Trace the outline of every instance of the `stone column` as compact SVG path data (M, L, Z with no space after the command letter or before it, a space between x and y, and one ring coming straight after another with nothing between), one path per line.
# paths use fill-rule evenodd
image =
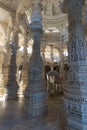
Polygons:
M54 69L54 65L53 54L53 46L51 44L50 48L51 46L51 71L55 70Z
M42 55L43 61L45 64L45 50L46 46L42 46Z
M44 116L47 112L46 95L47 97L46 87L44 71L44 66L42 58L40 54L41 38L43 30L42 29L42 23L41 10L39 6L41 4L36 0L35 1L33 8L31 19L31 23L32 22L29 26L30 30L31 30L33 39L34 41L33 46L33 50L32 55L29 62L29 76L28 80L29 80L27 87L25 91L25 97L27 97L26 100L27 100L26 109L30 116L31 117Z
M5 88L3 82L4 84L2 69L3 71L3 67L4 57L4 53L3 48L4 50L3 46L0 46L0 96L3 96L5 93Z
M60 59L59 67L59 71L60 77L63 77L63 52L61 48L59 50L61 61Z
M24 50L23 63L22 74L23 86L22 85L24 91L25 89L25 88L28 83L28 74L29 62L29 58L27 50L28 44L27 46L28 42L28 40L25 36Z
M4 59L2 68L2 72L4 84L4 85L6 89L6 85L8 80L8 73L10 61L11 55L10 43L9 45L10 41L11 29L9 26L6 31L6 28L4 29L5 37L4 52L3 56L4 54Z
M17 95L18 89L19 88L16 80L16 73L17 69L16 62L16 57L18 46L18 32L16 31L14 31L12 37L12 42L10 43L11 51L11 57L9 71L8 77L7 88L7 95L8 93L7 98L9 100L13 100L18 98L18 93Z
M62 33L61 36L61 44L59 52L60 50L60 58L61 58L59 71L60 73L60 77L64 80L63 78L65 78L64 75L64 63L63 59L64 61L63 48L63 42L64 38Z
M66 84L67 84L65 72L64 67L64 61L63 48L63 37L61 37L62 42L61 45L59 52L60 50L60 56L61 60L59 66L59 76L60 76L62 80L61 84L62 90L63 90Z
M83 0L65 0L65 2L67 9L69 25L69 41L68 45L69 57L69 67L68 82L68 86L66 86L65 91L65 103L67 111L68 117L67 115L68 125L68 130L87 130L87 44L84 37L82 22L82 12Z

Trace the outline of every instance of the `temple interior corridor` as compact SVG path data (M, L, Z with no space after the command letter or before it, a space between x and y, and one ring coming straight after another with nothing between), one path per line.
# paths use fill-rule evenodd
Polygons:
M87 130L87 0L0 0L0 130Z

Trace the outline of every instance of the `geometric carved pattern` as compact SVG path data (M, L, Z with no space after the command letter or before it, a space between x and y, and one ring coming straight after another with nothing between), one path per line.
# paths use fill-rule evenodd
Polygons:
M70 62L84 61L86 60L86 57L84 44L83 41L84 43L83 39L77 39L73 40L70 44L71 44L70 47L71 45L70 50Z
M69 41L68 45L69 59L69 69L70 67L68 74L68 88L66 85L65 92L65 102L67 113L68 117L67 115L68 126L69 130L87 130L87 109L85 109L87 106L87 88L86 90L87 84L87 58L86 60L87 54L87 44L84 38L84 36L82 24L82 19L81 21L82 15L82 10L83 0L67 0L67 9L69 21Z

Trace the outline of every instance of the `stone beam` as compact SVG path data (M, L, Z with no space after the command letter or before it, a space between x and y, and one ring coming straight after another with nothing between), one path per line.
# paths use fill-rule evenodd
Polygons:
M4 9L10 13L16 14L15 13L17 12L13 10L14 9L9 8L1 2L0 3L0 7Z

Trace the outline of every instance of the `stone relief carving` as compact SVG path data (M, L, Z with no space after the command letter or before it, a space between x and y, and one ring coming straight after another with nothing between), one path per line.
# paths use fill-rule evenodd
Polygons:
M71 44L71 46L70 53L71 51L70 58L71 63L73 61L77 61L77 55L76 46L76 42L74 40Z
M57 0L54 2L54 7L53 14L55 15L59 15L61 12L60 7L61 1L57 1Z
M59 15L61 13L60 6L60 5L62 1L56 0L55 1L49 0L42 0L43 12L44 15L50 16Z
M69 81L73 81L71 82L78 81L79 77L78 79L78 71L74 69L70 69L69 72L68 82Z
M78 56L78 60L83 61L84 61L86 57L85 52L83 41L84 40L78 40L78 43L77 44L79 48L78 49L78 54L79 52Z
M78 39L72 41L70 47L71 45L70 49L70 53L71 53L69 57L71 62L81 61L85 61L86 59L85 49L83 43L84 42L83 39L79 39L77 40ZM78 50L76 49L77 47L78 45Z
M47 0L46 9L46 15L51 16L53 15L53 4L49 1L51 0Z

